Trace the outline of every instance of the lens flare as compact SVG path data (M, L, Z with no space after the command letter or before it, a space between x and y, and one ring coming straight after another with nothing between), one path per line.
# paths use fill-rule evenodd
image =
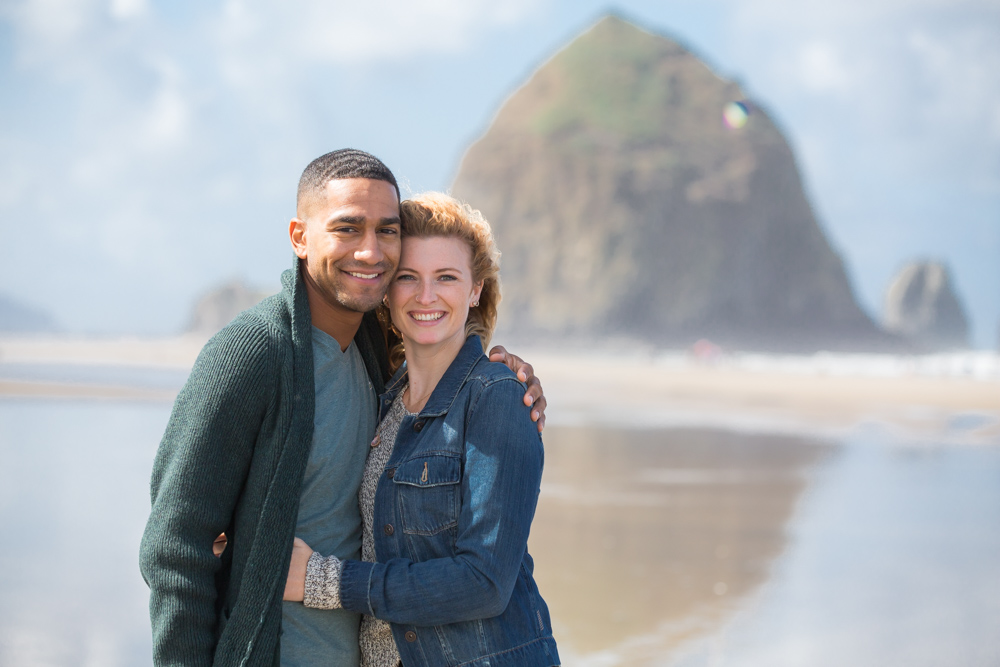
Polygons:
M749 104L743 101L734 101L727 104L723 110L723 121L726 126L731 129L739 129L743 127L747 124L750 112Z

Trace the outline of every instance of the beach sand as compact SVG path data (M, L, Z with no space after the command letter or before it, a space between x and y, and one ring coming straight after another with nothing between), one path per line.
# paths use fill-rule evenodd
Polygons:
M571 354L522 351L523 357L530 359L551 400L548 412L554 423L594 423L638 427L717 427L759 432L841 436L861 424L879 423L906 437L1000 444L1000 377L985 380L972 377L901 374L889 376L864 374L862 369L837 373L818 371L786 370L777 360L747 368L731 362L703 363L681 358L665 363L650 357L599 355L585 357Z

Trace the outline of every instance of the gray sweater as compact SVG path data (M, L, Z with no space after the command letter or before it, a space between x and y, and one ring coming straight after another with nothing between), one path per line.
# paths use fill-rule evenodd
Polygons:
M141 543L140 568L150 590L154 664L190 667L278 665L282 597L296 521L301 482L311 446L314 404L311 320L298 260L282 277L283 291L241 314L206 344L176 402L154 463L151 485L152 511ZM355 339L377 393L383 392L388 369L385 341L375 316L366 314ZM230 541L221 559L212 554L213 539L224 531Z

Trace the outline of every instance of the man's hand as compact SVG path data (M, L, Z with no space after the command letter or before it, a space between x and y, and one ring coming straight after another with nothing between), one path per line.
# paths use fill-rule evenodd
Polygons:
M538 431L542 433L545 422L545 413L546 401L540 381L534 374L532 366L517 356L507 352L503 346L497 345L492 348L489 353L490 361L505 363L515 373L519 379L527 384L528 389L524 397L524 403L532 408L530 415L532 420L537 422Z
M302 602L304 598L304 591L307 565L313 551L305 541L297 537L294 538L292 555L283 600Z
M213 552L216 557L220 557L226 548L228 543L227 537L225 533L221 533L215 540L213 544Z

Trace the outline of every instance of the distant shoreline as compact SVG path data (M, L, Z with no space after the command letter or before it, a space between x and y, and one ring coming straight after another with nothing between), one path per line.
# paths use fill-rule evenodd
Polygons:
M159 402L173 402L177 392L169 390L144 388L140 387L61 382L41 382L0 379L0 399L72 399Z
M739 355L701 361L680 352L656 354L575 349L564 351L519 348L515 351L532 362L549 398L548 417L550 424L598 423L628 427L720 427L725 429L839 435L866 424L881 423L909 439L1000 444L1000 354L978 353L949 357L898 358L885 355ZM0 364L98 366L182 370L190 368L206 339L198 335L159 339L0 338ZM178 389L130 386L101 382L69 382L0 376L0 398L172 401Z
M200 350L208 340L207 336L192 334L174 337L157 338L123 337L119 338L46 336L24 337L0 337L0 363L39 364L68 364L122 366L165 368L191 368Z
M550 411L557 422L594 423L639 427L721 427L729 430L839 436L866 425L885 426L906 440L1000 445L1000 379L922 375L887 375L857 367L853 373L809 370L802 364L783 365L781 358L758 358L744 365L731 362L701 363L676 357L664 360L594 355L581 359L567 353L525 352L555 404Z

